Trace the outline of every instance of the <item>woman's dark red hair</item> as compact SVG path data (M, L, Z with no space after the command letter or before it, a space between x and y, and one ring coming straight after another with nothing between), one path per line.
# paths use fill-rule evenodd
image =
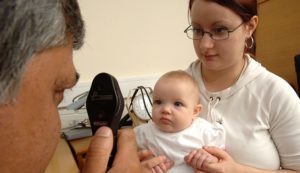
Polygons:
M257 0L205 0L208 1L214 2L220 5L230 9L234 12L241 17L244 22L248 22L253 16L257 15ZM189 10L191 10L193 3L196 0L190 0L189 3Z

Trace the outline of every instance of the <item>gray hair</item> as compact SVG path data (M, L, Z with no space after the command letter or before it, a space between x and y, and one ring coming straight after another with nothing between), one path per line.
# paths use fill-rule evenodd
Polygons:
M0 105L12 101L16 96L22 76L27 63L38 53L43 51L49 48L66 44L67 36L72 36L73 40L73 48L78 49L82 46L84 35L84 25L77 0L2 0L0 3Z

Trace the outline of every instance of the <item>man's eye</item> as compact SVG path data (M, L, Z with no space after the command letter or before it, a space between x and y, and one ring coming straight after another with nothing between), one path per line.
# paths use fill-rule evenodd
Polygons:
M180 102L176 102L173 104L177 107L183 106L184 105Z
M58 90L56 92L55 90L53 97L55 98L53 98L55 103L57 104L55 105L59 105L59 102L60 104L64 97L64 90Z

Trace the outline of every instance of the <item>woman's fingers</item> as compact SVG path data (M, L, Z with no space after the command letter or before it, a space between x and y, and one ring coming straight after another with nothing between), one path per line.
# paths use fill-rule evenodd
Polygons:
M229 156L224 150L217 147L211 146L204 146L203 149L212 155L220 159L227 159Z

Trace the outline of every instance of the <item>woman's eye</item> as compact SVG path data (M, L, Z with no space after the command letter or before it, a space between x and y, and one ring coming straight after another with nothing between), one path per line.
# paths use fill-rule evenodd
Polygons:
M201 29L193 29L194 34L201 35L203 34L203 30Z
M184 105L180 102L176 102L173 104L177 107L183 106Z
M224 27L220 27L212 29L212 31L211 32L216 35L225 34L227 34L228 30L228 28Z

